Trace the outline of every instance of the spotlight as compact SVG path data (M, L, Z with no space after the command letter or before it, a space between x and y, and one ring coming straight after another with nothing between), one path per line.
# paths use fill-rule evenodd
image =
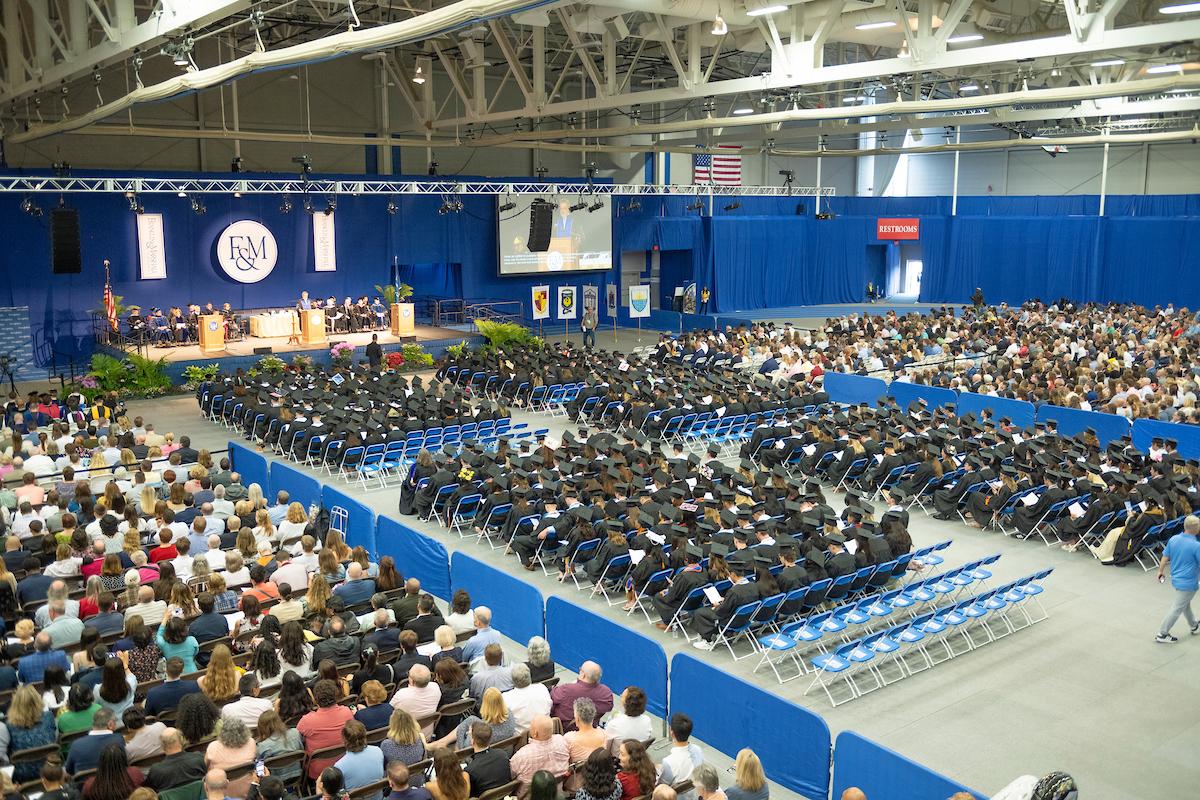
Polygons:
M202 215L206 213L206 207L201 198L192 197L190 202L191 208L194 213L198 215Z
M52 169L56 177L62 178L67 176L71 169L70 164L65 162L56 162L52 164Z
M419 63L411 79L414 84L421 85L425 83L426 79L421 65Z
M741 205L740 201L735 201L735 202L728 204L723 207L725 211L731 211L739 209Z
M280 213L285 214L289 214L293 208L293 204L288 196L284 194L279 209Z
M502 213L513 210L517 207L517 204L509 199L498 207L498 211Z
M704 204L701 200L697 199L696 201L690 204L686 208L686 210L691 211L695 211L703 209Z
M641 209L641 205L639 200L635 199L626 204L625 211L635 211Z
M539 182L544 182L548 172L548 168L544 166L540 166L536 168L535 172L538 178Z
M398 206L394 200L389 200L386 208L388 215L395 215L398 210Z
M292 158L291 161L299 166L302 179L307 182L309 176L312 172L312 162L311 157L303 153L298 156Z
M303 202L303 207L306 213L314 215L315 211L310 198L306 197Z
M722 16L718 13L714 19L711 31L712 35L721 36L728 34L728 25Z
M244 159L240 156L235 156L231 161L230 169L231 173L242 173L246 171L244 165Z
M578 203L574 204L569 207L569 211L572 212L579 211L584 209L588 206L587 202L581 199Z
M43 216L43 210L27 197L22 202L20 208L24 212L35 218Z
M594 203L587 208L588 212L591 213L600 210L604 208L604 204L601 199L597 199Z
M186 192L181 190L176 195L180 198L187 198L187 194Z
M430 161L428 168L428 176L434 177L438 176L438 170L439 164L435 161Z
M442 215L461 212L463 209L463 203L459 200L445 199L437 212Z

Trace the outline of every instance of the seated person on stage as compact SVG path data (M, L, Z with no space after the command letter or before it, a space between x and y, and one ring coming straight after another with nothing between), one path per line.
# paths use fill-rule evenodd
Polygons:
M380 297L376 297L369 308L374 315L376 327L384 330L387 326L388 309L384 305Z
M328 330L332 332L337 332L347 330L348 324L345 315L337 302L335 297L330 296L325 304L326 325Z
M189 327L188 321L180 307L172 307L170 310L170 325L173 338L176 343L181 343L187 340Z
M241 338L242 332L241 321L233 311L230 303L227 302L222 305L221 313L225 320L226 334L227 339Z

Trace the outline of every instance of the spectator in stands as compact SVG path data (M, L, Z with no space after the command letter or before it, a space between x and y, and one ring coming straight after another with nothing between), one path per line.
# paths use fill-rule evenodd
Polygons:
M474 609L474 620L475 634L463 645L463 660L470 664L482 656L485 648L490 644L499 643L500 639L500 634L491 628L492 613L487 606L479 606ZM397 620L402 616L397 611Z
M444 623L440 613L437 609L433 596L427 593L423 593L419 597L417 607L418 614L404 625L404 629L416 634L418 642L422 644L433 641L436 629Z
M221 710L222 719L239 719L247 729L255 727L262 714L273 709L273 702L269 699L260 697L260 685L257 677L252 673L246 673L239 678L238 688L239 698L235 701L224 705Z
M35 557L30 555L22 565L27 575L16 585L14 596L23 606L46 598L50 587L56 579L49 574L42 574L40 561Z
M165 724L157 721L147 724L145 712L140 706L131 706L124 711L121 717L124 727L125 751L130 761L136 761L143 758L155 756L163 753L161 737L166 728Z
M289 670L284 673L279 694L275 701L275 707L283 720L293 725L299 718L315 709L312 694L296 672Z
M164 682L148 691L144 704L145 712L150 715L157 715L163 711L175 708L184 696L200 692L200 688L197 682L193 680L181 680L185 670L184 660L176 655L165 660L165 675Z
M374 647L379 651L390 652L402 647L401 636L401 631L391 625L391 617L389 611L384 608L376 608L371 618L371 632L363 637L365 643ZM408 631L412 647L405 651L415 655L417 637L415 633ZM430 665L429 659L422 656L425 660L426 666Z
M393 708L403 709L419 720L433 715L439 706L441 691L437 684L432 683L430 671L426 666L418 664L412 667L409 673L409 684L396 692L390 701ZM427 736L432 732L433 721L422 728L422 733Z
M216 739L208 745L205 751L205 764L210 769L222 769L228 771L232 768L253 761L256 755L256 746L245 723L239 718L225 716L222 721ZM229 783L227 794L231 797L247 797L253 771L243 777Z
M64 601L60 600L52 600L47 604L49 624L44 627L42 632L50 637L53 647L60 648L78 643L84 626L80 620L73 616L69 616Z
M281 667L285 673L289 671L295 672L302 678L307 678L315 672L312 665L314 647L306 641L303 628L299 621L291 621L284 624L281 629L278 648Z
M519 782L518 796L524 798L530 794L530 783L535 773L543 769L556 777L566 772L570 764L568 747L562 735L553 733L553 720L548 716L538 716L533 719L530 726L528 743L514 754L510 762L511 778Z
M349 636L346 629L346 622L340 617L334 617L329 623L329 637L317 644L314 648L311 662L314 667L318 665L320 661L327 658L339 665L359 663L361 648L361 641L356 637Z
M43 763L40 772L41 790L41 800L72 800L77 793L74 787L68 787L64 785L67 780L62 764L61 754L52 754Z
M399 761L393 761L387 765L387 777L391 791L386 800L432 800L430 793L423 787L411 787L409 769L405 764ZM476 792L472 792L472 796L477 796Z
M290 499L289 494L285 491L278 491L276 504L268 509L268 515L272 525L277 526L286 518Z
M71 666L65 653L59 649L55 649L50 635L43 630L34 638L34 651L28 655L21 657L18 661L17 673L22 684L29 684L41 681L46 668L50 666L57 666L70 673Z
M257 722L256 733L257 742L256 749L256 760L265 760L287 753L292 753L303 750L303 742L299 733L296 729L286 725L276 710L272 709L262 713ZM271 773L287 781L295 779L300 774L301 764L296 764L272 769Z
M127 671L123 661L116 657L109 657L104 663L100 684L95 697L102 708L111 711L114 719L119 719L122 713L134 703L137 686L137 679Z
M694 770L691 777L699 800L726 800L726 794L720 789L719 772L710 764L706 762L697 766Z
M226 584L231 590L240 587L249 585L251 581L249 570L245 566L242 554L236 551L226 552L225 559L225 574L224 579Z
M165 614L167 605L165 601L155 599L155 590L149 586L143 586L138 589L138 602L126 608L124 614L126 620L135 615L140 617L148 627L154 627L160 624Z
M192 620L188 629L190 634L200 644L230 635L228 624L223 615L216 613L213 595L209 592L201 592L197 597L197 604L199 616Z
M124 652L129 671L140 682L148 682L158 677L158 667L163 655L161 650L157 645L151 631L143 625L133 632L132 639L132 646Z
M173 533L170 529L165 527L159 530L158 537L160 544L151 550L148 555L150 562L155 563L172 560L178 556L178 551L175 545L172 543L174 538Z
M99 710L99 705L94 702L94 692L91 686L85 684L75 683L68 692L66 707L60 711L57 720L57 727L60 738L75 733L88 730L92 727L95 712Z
M214 599L215 610L220 613L232 612L237 609L238 601L238 594L227 587L225 578L220 574L212 574L208 581L208 588Z
M579 788L575 795L576 800L619 800L623 795L623 786L613 768L613 760L608 750L601 747L592 750L587 756L579 778Z
M408 765L417 763L426 757L426 743L425 738L412 714L402 708L397 708L392 711L389 721L387 734L381 743L381 749L387 764L398 762Z
M619 756L620 770L617 775L622 787L622 800L630 800L636 797L648 796L652 793L657 782L657 775L654 764L646 751L644 744L636 740L624 740L619 747Z
M69 591L65 582L61 580L55 580L50 585L47 592L47 600L52 601L60 601L67 615L76 618L81 618L79 602L69 597ZM34 616L35 623L43 629L52 622L49 616L49 604L38 609Z
M179 702L176 715L178 728L188 742L194 744L203 741L212 735L220 719L219 710L210 698L201 691L185 695Z
M469 779L471 797L479 797L482 793L502 786L510 781L511 769L508 755L504 751L492 749L490 745L495 738L491 725L481 720L477 720L470 726L470 741L473 752L463 767Z
M398 624L402 627L411 619L417 615L417 606L419 599L421 586L419 580L410 577L404 584L404 593L402 597L392 603L391 608Z
M526 664L529 669L532 681L540 683L554 677L555 671L555 666L552 660L549 644L542 636L533 636L527 644L527 657Z
M439 708L448 704L457 702L465 697L469 690L469 678L459 663L448 659L441 659L435 669L436 679L440 692ZM446 730L442 730L441 735L445 734Z
M116 599L112 592L105 590L98 596L98 605L99 613L88 620L88 625L94 628L103 636L122 631L124 626L124 616L116 610Z
M513 688L510 668L502 664L504 654L501 646L496 643L488 645L484 650L484 663L471 678L470 691L471 696L477 699L481 698L486 690L490 688L497 688L501 693Z
M79 576L82 559L73 556L69 545L65 543L60 543L56 545L55 556L55 561L44 569L44 575L63 578ZM23 581L18 583L18 597L21 592ZM26 559L40 564L37 558ZM23 562L20 569L26 568Z
M394 711L388 702L388 694L383 684L377 680L369 680L361 685L359 693L362 701L354 716L369 731L386 728Z
M664 783L674 785L689 779L695 767L703 763L703 754L699 747L690 742L693 724L689 716L678 712L671 716L669 723L669 733L671 744L671 750L663 759L660 766L660 775Z
M739 751L735 761L735 785L729 788L725 793L730 800L768 800L769 790L760 760L754 752L748 748L744 748Z
M644 741L653 738L653 730L649 716L645 714L647 699L644 691L637 686L629 686L621 695L621 710L614 709L605 726L605 730L609 737L618 740L633 739Z
M203 693L216 702L224 701L237 693L238 682L242 671L234 663L230 648L223 644L218 644L213 648L205 674L198 679L198 683ZM185 667L188 662L185 657Z
M527 730L534 717L542 715L549 715L552 708L552 702L549 691L543 683L531 683L529 667L524 662L513 666L510 672L513 688L503 693L506 705L513 717L518 730Z
M124 739L113 732L116 726L116 720L111 710L101 707L94 713L91 729L88 735L77 738L71 743L65 764L66 771L73 775L96 768L102 751L110 745L115 745L124 750Z
M452 742L456 750L462 750L470 746L470 731L472 723L479 721L487 723L491 728L493 736L499 741L509 739L518 734L515 720L504 702L502 693L493 686L485 691L480 702L478 716L471 715L458 724L457 730L452 732L435 744L449 746Z
M379 560L378 573L376 577L376 587L378 592L388 592L401 587L403 583L403 579L397 571L394 558L390 556L384 556Z
M206 770L204 757L201 753L184 751L184 738L178 729L166 728L160 736L163 758L148 768L144 785L161 793L176 787L202 780Z
M190 635L187 624L181 616L172 616L160 627L156 636L156 642L165 658L179 657L183 662L185 671L189 673L196 671L196 657L199 650L199 645L195 637ZM217 651L225 645L219 645L214 651L214 658Z
M552 714L562 722L564 731L572 730L574 723L574 701L580 697L587 697L593 701L598 716L603 716L613 708L613 692L601 682L602 672L600 666L592 661L586 661L581 665L577 681L569 684L560 684L551 691L552 705Z
M453 751L447 748L438 748L432 752L434 779L425 785L434 800L466 800L470 795L469 778L462 768Z
M440 625L434 632L434 641L440 649L430 656L430 662L435 666L441 659L451 659L458 663L462 661L462 650L457 644L456 637L453 629L448 625Z
M89 778L83 783L82 800L128 800L135 789L143 784L145 779L143 773L138 769L129 765L129 760L124 747L109 743L100 753L95 775Z
M279 594L282 599L271 608L269 613L277 619L281 625L290 621L303 619L303 607L300 601L293 597L292 583L282 580L278 569L272 577L276 584ZM306 577L301 579L306 582Z
M367 744L367 730L361 722L351 719L345 723L341 731L342 743L347 752L333 765L342 771L345 782L345 789L349 791L385 779L383 755L379 747ZM376 793L369 798L379 798L380 794Z
M337 703L337 687L332 681L319 680L313 688L313 695L317 708L303 716L296 727L304 739L305 750L309 757L308 776L314 780L325 767L332 765L333 759L311 759L312 755L315 751L336 745L341 743L341 731L346 722L352 719L353 713L348 707Z
M22 685L14 694L7 714L8 756L15 752L54 743L57 735L54 713L45 708L41 691L33 685ZM19 783L37 778L39 764L35 761L16 763L12 777L13 781Z

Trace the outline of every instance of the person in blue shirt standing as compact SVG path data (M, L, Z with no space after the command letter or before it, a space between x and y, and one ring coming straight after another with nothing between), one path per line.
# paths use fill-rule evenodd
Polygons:
M1179 640L1169 632L1182 613L1189 626L1191 634L1200 634L1200 626L1190 605L1200 587L1200 528L1200 517L1190 515L1185 518L1183 532L1175 535L1168 542L1158 567L1158 579L1160 583L1164 582L1168 564L1170 568L1171 584L1175 591L1175 598L1155 640L1159 643L1173 643Z

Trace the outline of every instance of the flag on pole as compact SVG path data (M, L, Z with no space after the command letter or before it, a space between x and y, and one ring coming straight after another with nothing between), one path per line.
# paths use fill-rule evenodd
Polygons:
M109 264L110 263L107 259L103 261L105 269L105 283L103 293L103 298L105 313L111 329L118 330L118 321L114 296L112 290L110 279Z
M718 145L717 150L724 151L715 154L699 153L693 155L693 184L737 185L741 185L741 145Z

